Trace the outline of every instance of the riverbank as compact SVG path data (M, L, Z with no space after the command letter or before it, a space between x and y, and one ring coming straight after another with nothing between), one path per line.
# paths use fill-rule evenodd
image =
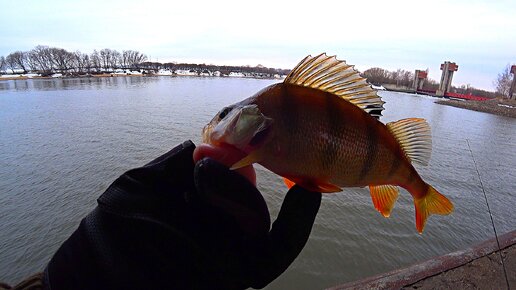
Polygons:
M240 73L236 73L228 75L214 75L191 73L159 73L133 74L111 73L104 73L100 74L81 75L71 76L26 76L22 75L18 76L0 76L0 81L18 80L39 79L62 79L85 78L93 78L116 77L158 77L162 76L169 77L179 77L183 76L194 77L232 77L243 78L266 79L282 79L286 77L285 75L279 76L280 75L270 76L248 75Z
M12 76L4 75L0 76L0 81L5 80L17 80L38 79L49 79L70 78L77 78L98 77L111 77L122 76L126 77L127 76L142 76L142 74L117 74L107 73L104 73L100 74L83 75L73 76L64 76L60 74L56 76L51 76L29 75L20 75Z
M418 289L422 290L431 289L516 289L516 230L499 236L500 251L496 239L494 238L469 248L425 261L406 268L393 271L357 281L337 286L329 289L335 290L354 289Z
M485 101L463 101L450 99L446 100L441 100L434 102L438 104L451 106L466 109L494 114L509 117L516 118L516 100L504 99L497 99L499 98Z

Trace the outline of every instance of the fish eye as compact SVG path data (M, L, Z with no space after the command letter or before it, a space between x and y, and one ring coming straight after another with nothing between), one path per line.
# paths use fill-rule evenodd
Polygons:
M219 114L219 116L218 116L221 121L231 110L231 108L227 107L225 107Z

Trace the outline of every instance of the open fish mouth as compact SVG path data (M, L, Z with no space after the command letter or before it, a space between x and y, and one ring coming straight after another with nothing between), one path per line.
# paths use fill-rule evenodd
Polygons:
M231 145L245 152L249 152L264 142L269 134L272 123L272 119L267 117L261 113L257 105L253 104L231 108L221 119L218 115L208 124L203 129L203 142L217 146L224 144Z

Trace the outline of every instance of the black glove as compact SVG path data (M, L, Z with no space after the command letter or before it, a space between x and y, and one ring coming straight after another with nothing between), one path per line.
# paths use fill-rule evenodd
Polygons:
M116 180L98 200L98 207L83 219L79 227L55 254L45 270L45 285L53 290L64 289L242 289L250 287L263 288L286 270L303 248L308 238L320 204L321 194L307 191L295 185L287 194L279 214L270 231L270 219L268 210L261 194L247 179L210 159L204 159L194 164L192 158L194 143L187 141L143 167L128 171Z

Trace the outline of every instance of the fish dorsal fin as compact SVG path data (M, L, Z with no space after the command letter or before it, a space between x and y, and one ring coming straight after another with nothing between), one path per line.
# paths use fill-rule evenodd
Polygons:
M366 79L360 76L358 71L344 61L337 60L335 56L328 56L324 53L314 57L310 55L303 59L289 74L283 82L286 83L313 88L334 94L354 104L376 118L380 118L384 103L373 88L366 81Z
M431 156L432 147L431 130L429 125L424 118L408 118L385 124L397 140L406 155L411 162L423 165L427 165Z

